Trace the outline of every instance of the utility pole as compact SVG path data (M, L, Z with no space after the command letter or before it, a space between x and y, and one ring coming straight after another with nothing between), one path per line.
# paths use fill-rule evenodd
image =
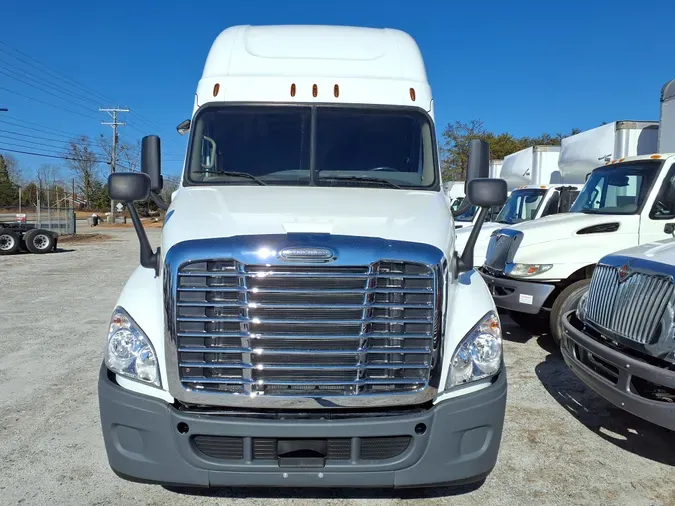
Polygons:
M103 108L99 107L99 112L107 112L112 118L112 122L102 122L102 125L107 125L111 126L113 130L110 166L110 173L113 174L116 170L116 162L118 138L117 129L118 126L125 126L126 123L117 121L117 114L121 112L129 112L129 108L121 108L117 107L113 108ZM110 203L111 222L114 224L114 202L111 198Z

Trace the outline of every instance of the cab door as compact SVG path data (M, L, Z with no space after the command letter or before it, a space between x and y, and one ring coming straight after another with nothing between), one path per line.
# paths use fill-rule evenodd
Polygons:
M673 237L673 229L675 229L675 163L667 171L666 177L662 181L654 199L648 199L645 208L642 213L640 223L640 244L666 239Z

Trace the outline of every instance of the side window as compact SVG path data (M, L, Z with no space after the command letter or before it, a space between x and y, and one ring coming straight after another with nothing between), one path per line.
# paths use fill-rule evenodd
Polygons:
M649 215L650 219L661 220L675 219L675 166L673 166L663 182Z

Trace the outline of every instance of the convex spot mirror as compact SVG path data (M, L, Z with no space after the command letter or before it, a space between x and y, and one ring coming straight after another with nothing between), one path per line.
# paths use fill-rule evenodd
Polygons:
M506 202L508 190L506 181L502 179L487 178L473 179L467 183L467 199L474 205L483 208L488 208L502 205Z
M149 199L151 188L151 183L150 178L147 174L141 173L114 173L109 176L108 181L108 192L111 199L124 202L143 201Z

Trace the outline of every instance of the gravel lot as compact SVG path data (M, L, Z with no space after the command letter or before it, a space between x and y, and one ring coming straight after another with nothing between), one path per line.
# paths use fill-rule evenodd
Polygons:
M675 505L675 435L616 409L590 391L570 373L546 338L526 335L505 317L509 394L506 425L497 467L479 490L441 490L395 493L384 491L230 490L182 495L160 487L128 483L116 477L108 467L99 424L96 382L110 313L123 284L138 263L138 245L132 229L105 229L112 239L87 243L64 243L55 254L0 257L0 457L0 504L221 504L279 505L284 504L455 504L459 505L526 504L580 504ZM157 245L160 230L149 230L152 243Z

